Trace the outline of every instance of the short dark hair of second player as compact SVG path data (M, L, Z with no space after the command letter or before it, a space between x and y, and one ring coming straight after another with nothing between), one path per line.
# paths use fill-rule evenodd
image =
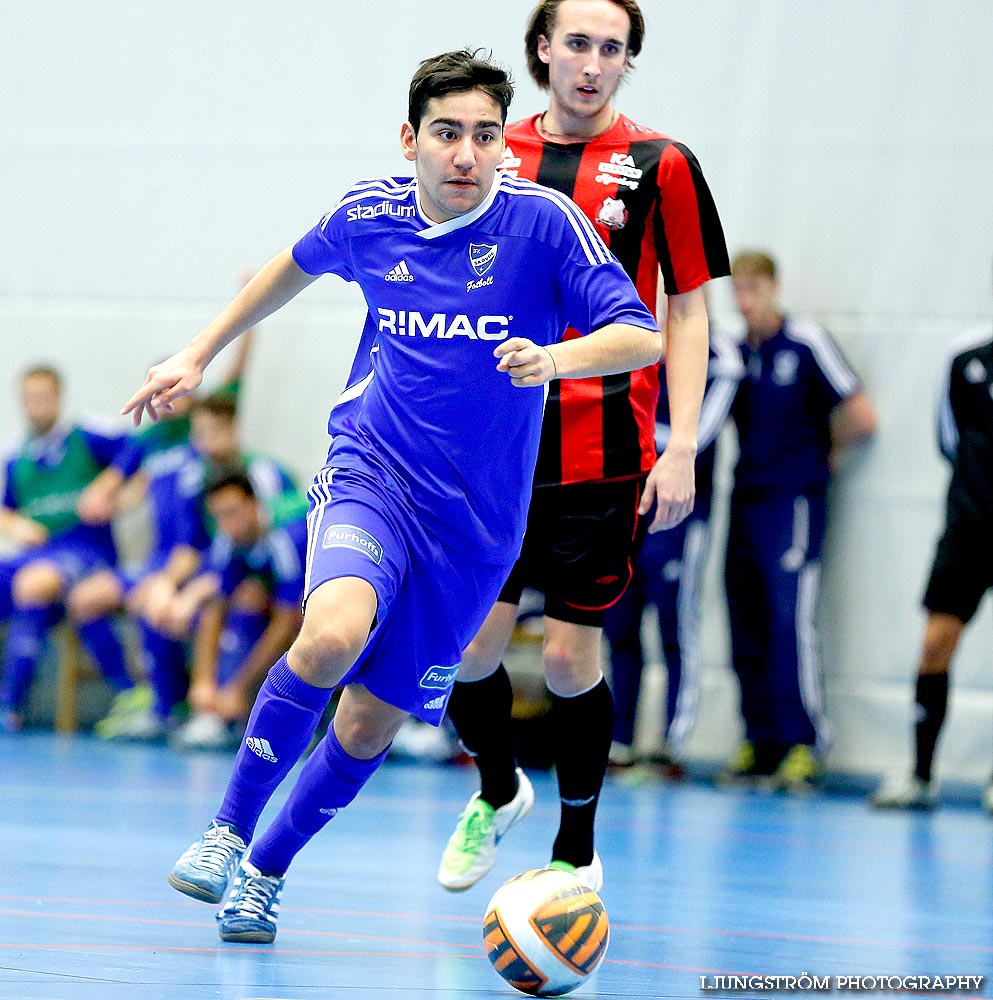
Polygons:
M431 99L453 93L480 90L492 97L501 108L501 123L505 123L514 92L513 83L508 72L491 62L491 54L481 49L471 50L467 48L442 54L422 61L409 84L408 121L416 133L419 129L427 103Z
M543 35L550 38L557 10L563 0L543 0L532 12L525 35L525 52L528 69L532 78L541 89L545 90L549 88L549 67L538 58L538 38ZM639 55L642 48L645 32L645 20L639 4L634 0L609 0L628 14L630 22L629 36L627 42L629 65L631 59Z
M236 488L249 498L256 498L256 493L252 481L242 468L234 467L221 469L214 473L208 480L205 486L204 495L208 498L228 488Z
M236 402L230 393L216 392L196 400L193 407L193 412L205 412L232 421L236 419L237 407Z

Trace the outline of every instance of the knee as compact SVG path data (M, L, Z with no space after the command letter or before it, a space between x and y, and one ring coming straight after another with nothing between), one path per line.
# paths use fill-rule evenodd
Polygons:
M289 653L292 669L309 683L322 687L331 687L339 682L358 657L364 647L367 637L344 624L333 620L316 620L311 616L305 616L300 632Z
M49 607L62 599L63 585L60 574L54 565L46 563L26 565L15 574L12 585L12 595L15 606L24 608Z
M935 615L930 618L927 625L922 646L919 672L928 674L947 673L963 627L963 623L950 615Z
M552 641L546 643L544 650L544 663L546 678L549 686L553 691L563 695L573 694L589 686L596 681L602 671L598 656L582 655L576 648L566 643Z
M115 588L104 581L93 580L84 582L70 591L66 601L66 609L71 622L80 625L84 625L114 613L120 606L120 594Z
M334 734L340 745L350 756L364 760L369 760L383 752L391 743L401 725L408 717L407 713L376 698L361 685L353 684L347 686L343 692L333 722Z
M494 651L491 644L476 637L463 652L458 679L472 681L486 676L496 669L502 658L502 650Z

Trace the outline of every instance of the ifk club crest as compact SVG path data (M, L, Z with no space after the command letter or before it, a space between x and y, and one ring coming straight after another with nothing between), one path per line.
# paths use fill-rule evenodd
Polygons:
M492 266L495 260L498 249L498 245L470 243L469 248L469 259L472 267L478 276L484 275Z

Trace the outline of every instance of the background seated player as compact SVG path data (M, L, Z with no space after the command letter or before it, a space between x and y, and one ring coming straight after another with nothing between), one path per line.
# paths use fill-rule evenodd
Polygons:
M203 554L210 545L209 524L204 512L202 490L204 475L239 453L236 415L241 385L255 331L248 330L221 385L211 394L197 423L200 451L192 445L194 396L183 397L162 420L131 435L120 462L122 503L147 502L151 533L150 550L140 565L116 569L102 568L76 585L68 597L74 619L85 623L108 618L126 609L135 623L139 637L145 682L136 686L128 698L115 700L110 713L96 724L95 733L105 739L156 739L165 733L171 713L184 700L188 683L186 645L168 634L169 611L180 587L199 571ZM280 496L292 479L272 460L254 456L248 459L262 488Z
M306 522L302 518L278 528L271 525L269 512L256 495L251 479L240 469L216 476L206 488L207 509L219 533L208 555L206 571L189 583L177 601L178 611L171 625L175 633L186 624L196 622L189 700L193 715L175 735L174 744L179 749L224 747L237 740L239 723L243 723L269 666L287 650L300 628L306 548Z
M116 562L116 550L109 522L113 496L122 473L114 465L119 461L127 434L62 419L62 379L53 367L37 366L25 372L20 381L22 406L28 427L28 436L6 463L3 499L0 509L0 531L20 550L6 565L10 625L0 662L0 729L14 732L22 727L30 688L49 628L63 618L66 593L79 579L99 568L112 567ZM119 639L107 621L75 621L80 639L118 698L127 698L134 687Z
M200 458L187 443L153 453L143 462L141 475L146 482L152 532L152 550L140 565L128 568L102 567L79 582L69 592L67 604L74 620L82 622L105 621L126 608L137 629L140 640L145 679L126 702L116 701L109 714L95 725L96 735L106 739L155 739L164 734L171 711L185 697L187 682L185 645L166 633L172 604L180 588L200 569L202 557L209 545L199 488Z

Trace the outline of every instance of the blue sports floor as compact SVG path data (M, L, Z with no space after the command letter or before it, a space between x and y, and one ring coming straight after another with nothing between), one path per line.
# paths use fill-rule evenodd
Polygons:
M274 946L224 945L216 938L212 908L174 892L164 881L175 858L205 826L219 800L231 763L226 756L179 757L164 748L110 746L88 739L31 734L0 739L0 1000L306 1000L310 998L450 1000L520 996L495 975L481 949L481 918L490 895L505 878L545 862L558 807L551 776L534 774L538 801L532 814L503 841L495 871L466 894L448 895L434 881L439 853L474 783L470 770L389 764L297 860L286 883L279 935ZM592 997L706 997L700 978L734 974L845 976L993 975L993 821L975 806L948 805L932 815L873 814L861 799L828 794L800 799L713 789L703 784L626 786L613 781L604 791L598 840L608 879L602 896L613 926L610 949L598 974L573 995ZM952 991L950 995L993 996L990 979L976 992Z

